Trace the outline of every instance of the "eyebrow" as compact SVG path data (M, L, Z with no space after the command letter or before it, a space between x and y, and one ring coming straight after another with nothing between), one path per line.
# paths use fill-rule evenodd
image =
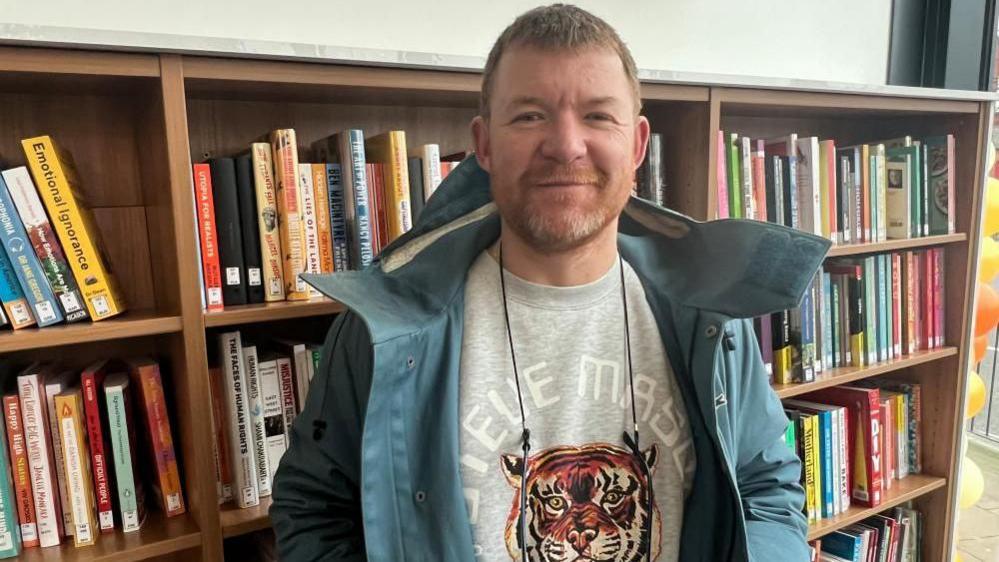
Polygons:
M542 106L547 103L541 98L534 96L517 96L511 100L509 104L511 106L530 105L537 105ZM583 105L604 105L614 103L621 100L615 96L610 95L587 99Z

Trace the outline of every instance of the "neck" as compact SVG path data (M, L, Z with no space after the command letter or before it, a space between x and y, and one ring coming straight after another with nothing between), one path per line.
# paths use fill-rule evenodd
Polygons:
M488 251L497 258L498 244L502 244L504 269L526 281L542 285L566 287L586 284L598 280L609 271L617 257L617 221L615 220L590 240L572 249L555 253L538 252L507 227L502 227L499 241Z

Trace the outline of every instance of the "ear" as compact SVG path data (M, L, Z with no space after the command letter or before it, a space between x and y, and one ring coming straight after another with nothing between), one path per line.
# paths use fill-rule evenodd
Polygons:
M523 460L521 456L510 454L503 454L501 457L501 467L508 482L514 489L519 489L521 485L523 472Z
M637 169L641 164L645 157L650 134L650 125L648 119L643 115L638 115L637 122L635 127L634 150L633 158L634 168Z
M645 459L646 464L649 468L650 474L654 474L655 470L655 466L658 459L658 449L657 444L653 443L642 453Z
M474 147L474 151L479 164L486 172L490 172L491 160L491 147L489 141L489 122L487 118L479 115L472 119L470 126Z

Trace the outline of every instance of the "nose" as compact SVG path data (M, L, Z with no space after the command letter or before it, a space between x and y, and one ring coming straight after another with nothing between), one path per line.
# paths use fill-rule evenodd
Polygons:
M561 115L551 121L546 132L546 136L542 145L542 155L547 158L553 160L557 163L563 165L571 164L585 156L587 150L585 136L585 129L575 116Z
M581 530L573 529L568 534L568 539L570 543L577 552L578 553L583 553L587 547L593 540L596 536L596 531L592 529L585 529Z

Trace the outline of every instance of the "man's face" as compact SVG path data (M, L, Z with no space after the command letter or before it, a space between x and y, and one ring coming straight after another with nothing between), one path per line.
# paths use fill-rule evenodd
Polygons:
M619 56L610 49L592 48L579 51L545 51L519 45L505 52L496 70L488 120L478 116L472 124L477 156L482 167L490 173L493 197L506 224L537 252L554 253L570 250L594 238L606 228L616 228L616 220L630 196L635 170L644 156L650 128L646 119L636 115L636 101Z

